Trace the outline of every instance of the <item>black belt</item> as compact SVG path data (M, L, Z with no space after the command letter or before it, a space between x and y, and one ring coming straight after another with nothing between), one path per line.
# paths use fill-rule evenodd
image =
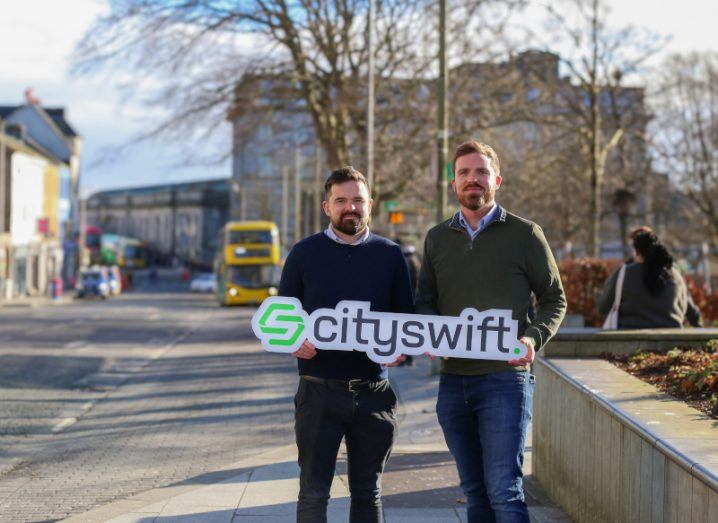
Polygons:
M386 385L387 380L369 380L357 379L347 380L323 378L309 375L301 375L300 377L310 382L321 384L331 389L353 392L357 392L367 390L376 390L382 388Z

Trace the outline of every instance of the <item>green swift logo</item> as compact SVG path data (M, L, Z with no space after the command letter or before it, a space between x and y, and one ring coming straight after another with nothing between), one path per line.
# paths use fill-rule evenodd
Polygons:
M255 332L266 346L284 349L298 347L307 337L300 338L305 329L307 318L298 300L290 300L284 299L282 303L268 301L253 318L252 325Z
M369 302L341 301L332 309L325 308L314 310L310 316L303 309L301 302L294 298L276 296L267 298L258 309L252 320L253 331L267 351L289 353L296 351L304 340L310 341L317 349L350 351L354 350L366 352L369 358L378 363L390 363L400 354L420 355L426 352L438 356L508 361L526 354L526 349L517 339L518 323L512 319L512 310L493 309L481 311L471 308L464 309L458 317L390 313L371 311Z

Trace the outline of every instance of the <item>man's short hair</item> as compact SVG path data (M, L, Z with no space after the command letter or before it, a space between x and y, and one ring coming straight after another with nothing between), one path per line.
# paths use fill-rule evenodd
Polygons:
M458 158L469 154L478 153L489 158L496 175L499 175L500 171L500 165L498 156L492 147L486 144L474 140L470 140L463 143L458 146L455 151L452 162L452 172L456 175L456 163Z
M332 172L325 182L325 199L328 200L332 186L350 181L362 182L367 188L369 190L368 182L363 174L351 166L345 166Z

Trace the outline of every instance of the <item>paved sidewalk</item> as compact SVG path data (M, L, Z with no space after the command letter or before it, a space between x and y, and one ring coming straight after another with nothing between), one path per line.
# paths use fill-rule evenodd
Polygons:
M65 520L69 522L157 523L174 522L238 523L245 522L294 522L298 483L295 445L290 445L225 467L174 485L148 491ZM385 519L387 523L465 523L465 501L459 487L455 467L435 418L434 408L438 379L429 375L429 363L422 358L415 360L415 366L391 369L392 380L400 400L400 435L384 476L383 491ZM529 436L525 463L527 499L532 520L536 522L570 522L569 518L547 498L531 475L531 440ZM340 455L329 507L329 522L348 522L349 500L344 455Z
M50 305L62 305L72 303L74 299L74 291L65 291L61 296L56 299L54 299L47 295L25 296L19 296L10 300L0 299L0 309L5 308L33 308L42 307Z

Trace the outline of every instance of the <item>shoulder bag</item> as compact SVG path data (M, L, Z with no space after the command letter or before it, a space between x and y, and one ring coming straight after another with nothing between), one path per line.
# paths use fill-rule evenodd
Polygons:
M626 268L626 264L623 264L620 269L616 283L614 302L607 316L606 317L602 327L605 330L616 330L618 327L618 323L619 311Z

